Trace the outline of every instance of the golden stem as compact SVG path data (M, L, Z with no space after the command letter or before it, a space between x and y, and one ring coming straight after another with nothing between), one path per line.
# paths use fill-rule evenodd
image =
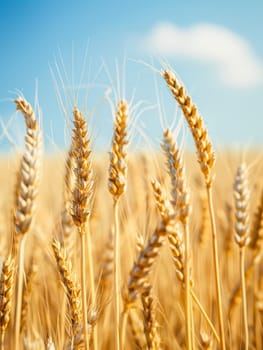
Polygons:
M89 282L91 293L91 298L92 312L94 308L96 311L96 297L94 279L94 271L93 258L92 245L91 234L89 225L89 221L87 224L87 248L89 277ZM96 321L93 328L92 327L93 334L92 339L93 337L93 350L97 350L98 346L97 341L97 332Z
M212 230L211 229L212 239L212 246L214 266L214 271L216 286L216 297L217 301L218 319L219 324L220 342L220 346L221 350L225 350L226 349L225 342L224 327L223 318L222 301L221 292L221 287L219 267L218 254L217 239L215 219L214 212L212 196L212 189L211 184L208 184L206 188L207 189L207 193L209 209L210 218L211 222L211 226Z
M114 203L114 292L115 314L115 342L116 346L115 348L116 350L120 350L120 301L119 292L120 294L119 285L120 272L119 245L119 232L118 211L118 200L115 200Z
M85 350L88 350L89 348L88 326L87 311L87 304L86 283L86 236L85 227L81 226L79 228L79 232L81 240L81 277L82 297L82 304L83 324L84 338L85 346Z
M187 221L184 225L185 247L185 255L184 259L185 267L185 301L186 311L185 316L187 340L186 339L187 349L192 350L192 343L191 338L192 340L191 319L192 319L191 314L191 310L190 289L191 289L190 282L190 252L189 231L189 226Z
M247 350L248 350L249 342L248 324L247 311L246 289L245 270L245 246L241 247L240 248L240 277L241 281L242 301L242 311L244 330L245 341L245 345L244 349Z
M212 323L203 307L196 295L194 291L192 290L191 289L191 293L193 300L199 309L205 319L210 327L218 343L220 343L220 339L215 328L214 327L213 323Z
M22 302L23 284L24 264L24 258L25 240L26 236L24 235L23 235L20 241L19 247L18 266L17 288L16 306L15 315L15 350L19 350L20 346L20 330L21 314Z

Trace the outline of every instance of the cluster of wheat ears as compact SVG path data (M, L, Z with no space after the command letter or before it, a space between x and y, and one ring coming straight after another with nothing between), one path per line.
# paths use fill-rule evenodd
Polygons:
M263 198L262 192L256 199L260 184L255 177L249 183L246 162L234 163L236 175L228 179L225 169L215 164L215 154L203 120L196 106L172 71L166 70L161 73L166 84L182 111L195 143L198 168L193 165L192 155L189 164L169 127L163 132L160 155L147 152L132 154L127 151L128 146L129 104L123 99L117 103L110 159L94 156L85 118L78 108L74 108L71 146L67 155L62 180L56 180L56 171L60 165L60 160L42 160L39 120L31 106L24 98L16 98L16 109L23 114L26 126L25 149L19 160L15 180L13 196L8 195L9 188L1 181L1 250L0 315L1 349L117 349L262 349L263 278L260 264L262 252ZM249 191L253 182L254 190ZM108 172L104 170L106 161Z

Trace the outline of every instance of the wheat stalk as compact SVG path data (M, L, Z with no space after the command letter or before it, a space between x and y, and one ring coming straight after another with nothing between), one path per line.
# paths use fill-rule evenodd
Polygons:
M17 181L17 191L16 204L14 212L15 236L15 241L19 241L19 258L17 286L17 299L15 321L15 350L18 350L19 346L20 320L21 316L22 291L23 287L22 282L24 266L24 248L26 235L30 229L35 212L35 201L38 190L39 170L39 157L41 142L41 136L37 120L34 112L30 104L24 98L19 98L15 100L17 110L21 111L24 117L26 125L25 150L20 165L19 183Z
M249 242L249 217L248 210L249 198L250 194L248 189L247 168L245 163L243 163L238 167L237 171L234 184L234 189L235 207L236 209L235 214L236 218L235 231L235 241L239 247L240 257L240 278L241 282L242 302L242 313L244 326L245 344L245 349L248 350L249 340L247 310L246 286L245 273L245 248Z
M192 311L190 295L190 258L191 254L190 249L189 226L189 216L190 210L189 195L186 186L184 166L180 152L172 136L170 129L166 129L163 134L163 140L162 145L166 158L168 171L171 181L173 204L178 213L178 218L183 225L184 231L184 240L185 246L184 263L185 285L185 310L186 315L185 319L187 338L187 348L192 349L193 345L191 339L194 341L193 329L191 326L191 315Z
M212 195L212 189L213 177L212 172L215 162L215 157L212 144L208 136L208 132L204 124L203 119L199 113L196 105L192 101L191 97L185 93L185 89L178 81L174 73L169 70L165 70L162 74L173 96L178 103L188 124L194 140L197 152L197 156L200 167L205 180L211 225L212 229L211 233L212 237L212 243L214 267L214 273L216 285L217 308L220 333L220 346L222 350L226 350L222 302L221 287L217 241L217 237Z
M262 214L263 216L262 209L263 209L262 202L262 195L260 196L260 202L256 211L254 215L254 220L250 229L249 234L248 247L253 250L253 255L252 259L248 264L245 269L245 277L246 285L248 285L253 273L254 268L258 265L262 257L263 250L261 245L262 239ZM228 314L228 318L230 319L233 312L235 306L239 303L241 294L241 285L239 282L233 289L230 299L229 303Z
M119 220L118 216L119 200L120 198L126 190L127 182L127 151L126 149L128 144L127 135L128 106L126 101L122 100L118 104L114 124L114 131L112 141L112 148L110 154L110 161L108 185L109 191L113 195L114 211L114 291L115 299L114 297L115 309L115 334L116 350L119 350L121 345L120 332L120 290L119 286L121 273L120 268L119 247L120 243L119 230Z
M89 282L91 290L91 297L92 307L95 307L95 297L94 274L91 241L89 229L90 204L93 188L93 174L91 161L90 140L87 129L86 122L83 117L81 112L75 107L73 111L74 119L74 126L72 140L72 148L74 163L75 182L73 187L72 198L72 210L71 214L74 222L78 229L81 241L81 275L83 314L85 345L86 349L89 349L88 331L87 327L88 323L87 316L87 311L86 270L86 240L87 238L87 243L89 263ZM95 340L94 344L95 350L96 350L97 341Z

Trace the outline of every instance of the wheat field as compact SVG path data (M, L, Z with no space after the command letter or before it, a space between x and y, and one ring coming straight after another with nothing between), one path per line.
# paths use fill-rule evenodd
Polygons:
M22 98L15 99L15 108L24 116L26 129L24 153L11 158L2 158L0 162L0 231L1 283L0 312L1 349L118 349L262 349L263 278L261 269L263 210L262 173L263 167L260 151L236 152L215 150L203 120L191 98L172 72L167 70L162 75L175 104L179 105L194 141L196 152L187 152L178 145L173 129L160 130L161 147L155 152L147 150L135 153L129 147L129 105L123 98L117 103L110 154L94 154L88 126L84 115L76 105L72 113L72 137L70 149L63 157L43 156L41 130L38 119L29 102Z

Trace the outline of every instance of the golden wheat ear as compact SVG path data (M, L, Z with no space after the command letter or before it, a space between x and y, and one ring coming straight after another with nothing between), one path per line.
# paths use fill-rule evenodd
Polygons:
M197 152L198 161L207 184L211 185L213 178L211 172L215 162L215 158L212 144L208 136L208 132L204 124L203 119L199 113L197 107L193 102L190 96L186 94L184 86L180 84L178 80L173 72L169 70L163 70L162 75L173 96L179 105L182 110L191 132L194 140Z
M90 215L90 203L92 195L93 189L93 173L91 160L90 139L88 136L88 134L86 122L81 112L75 107L73 112L74 118L74 126L72 140L72 148L75 179L74 177L75 182L73 186L72 201L72 218L74 222L77 227L84 227Z
M62 282L65 288L65 289L70 307L71 317L71 323L72 327L73 339L78 338L83 326L82 318L81 289L79 283L77 282L72 270L72 264L70 259L69 259L66 251L56 239L53 239L52 243L52 247L53 251L57 264L58 271Z
M17 110L22 112L26 125L25 148L20 165L20 172L18 176L14 214L14 247L18 247L19 259L18 265L17 292L17 303L15 319L15 349L18 350L20 339L20 328L23 281L24 259L25 238L32 225L32 222L35 216L36 206L36 198L39 188L39 174L40 152L42 141L37 118L31 105L24 98L17 98L15 102Z
M147 344L149 349L160 349L161 347L161 339L159 333L159 329L160 327L157 320L156 315L156 303L154 299L151 285L149 285L145 290L141 297L143 308L144 327L144 331L146 339Z
M86 262L86 254L89 260L88 266L89 268L89 283L91 291L91 299L92 307L95 308L95 288L94 283L93 260L92 244L89 227L89 219L91 211L91 200L93 192L93 169L91 160L90 139L88 135L87 124L81 112L75 107L73 111L74 121L74 125L72 139L72 148L74 168L75 180L72 193L72 212L71 210L72 219L78 229L81 242L81 277L83 313L84 331L84 336L86 347L89 348L88 322L87 315Z
M114 123L114 130L112 142L112 148L110 154L110 159L109 176L108 187L110 192L113 196L114 201L118 201L121 195L126 191L127 181L127 146L128 142L127 135L128 109L128 105L125 100L121 100L117 106L117 110Z
M17 110L21 111L24 117L26 125L25 150L20 165L20 170L18 174L18 177L16 193L16 207L14 217L16 236L20 237L29 231L35 211L35 199L38 192L40 153L40 149L42 142L38 122L31 106L25 99L19 98L15 100Z
M191 338L193 342L195 337L193 334L193 327L191 327L191 315L192 311L190 285L190 271L191 251L189 229L189 225L190 203L188 190L186 184L184 167L181 153L173 137L170 129L169 128L163 132L163 141L161 145L166 157L168 172L171 182L171 187L172 201L177 212L178 218L183 225L185 253L184 256L184 265L185 299L186 317L185 317L187 336L187 348L192 349Z
M215 157L212 144L209 138L207 128L205 127L203 119L199 113L197 107L193 102L191 97L186 93L183 85L181 85L176 76L171 70L163 70L162 75L175 100L177 101L184 115L194 140L196 148L198 161L206 184L207 196L209 207L209 211L212 230L211 229L214 268L214 272L216 288L217 309L220 333L220 348L224 350L226 349L225 340L225 332L222 303L221 280L219 266L218 248L216 227L214 210L212 196L212 185L214 177L212 173L215 162Z
M118 104L114 121L114 128L112 142L112 146L110 154L110 160L108 184L108 188L113 198L114 222L114 292L115 336L116 348L117 350L121 349L120 326L120 279L121 275L120 250L119 215L119 201L122 195L125 193L127 185L127 146L128 142L127 133L128 117L129 111L127 102L125 100L121 100Z

